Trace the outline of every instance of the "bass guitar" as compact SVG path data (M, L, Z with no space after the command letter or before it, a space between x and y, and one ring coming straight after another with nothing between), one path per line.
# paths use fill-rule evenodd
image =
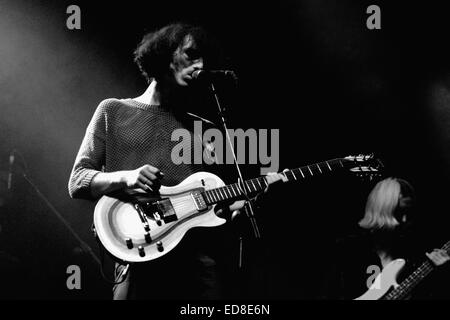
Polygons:
M418 268L399 284L397 282L398 275L402 272L406 263L405 259L396 259L385 266L382 271L375 279L368 291L354 300L403 300L407 298L415 287L428 275L435 269L434 265L428 260L421 264ZM450 240L441 248L449 252L450 248Z

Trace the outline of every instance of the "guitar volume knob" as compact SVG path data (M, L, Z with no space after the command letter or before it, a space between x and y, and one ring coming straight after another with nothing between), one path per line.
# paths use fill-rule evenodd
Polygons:
M138 250L140 257L144 257L145 256L145 252L143 247L141 245L140 247L139 245Z
M134 246L131 238L127 238L126 240L126 244L128 249L132 249L133 247Z

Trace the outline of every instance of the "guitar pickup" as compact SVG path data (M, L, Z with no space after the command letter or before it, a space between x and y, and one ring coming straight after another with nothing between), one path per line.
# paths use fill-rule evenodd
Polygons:
M202 194L200 190L195 190L191 192L191 196L194 201L196 207L198 211L202 211L207 209L208 207Z
M149 219L153 219L160 226L162 222L166 223L178 220L178 218L172 205L170 199L162 199L157 201L151 202L147 202L142 204L143 210L145 211L146 215Z
M159 201L156 201L156 206L158 209L157 211L162 219L165 223L176 221L178 218L173 207L171 202L170 199L163 199Z

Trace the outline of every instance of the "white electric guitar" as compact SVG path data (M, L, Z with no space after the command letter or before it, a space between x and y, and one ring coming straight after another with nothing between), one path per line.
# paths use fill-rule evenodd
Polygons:
M145 193L143 191L121 196L103 196L97 203L94 213L94 233L106 250L119 260L127 262L142 262L151 260L161 257L170 251L178 244L189 229L196 227L214 227L224 224L226 220L217 216L214 210L216 204L245 199L244 187L247 192L247 196L254 196L264 191L268 185L277 181L300 181L307 178L344 169L354 172L359 175L377 175L382 165L380 161L370 156L359 155L330 160L275 174L248 180L241 184L226 185L218 176L207 172L198 172L190 176L178 185L171 187L162 186L157 194Z
M408 297L413 289L429 274L436 268L432 264L428 259L423 263L418 268L399 284L397 282L398 275L400 274L404 267L406 262L404 259L396 259L388 264L375 279L368 291L354 300L402 300ZM450 249L450 240L441 248L448 252Z

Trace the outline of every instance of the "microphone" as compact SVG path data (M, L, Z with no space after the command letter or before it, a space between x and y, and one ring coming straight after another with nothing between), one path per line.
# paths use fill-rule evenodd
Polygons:
M234 71L228 70L197 70L192 73L192 79L197 80L211 80L221 78L230 78L234 80L235 81L237 81L237 77Z
M13 164L14 166L15 156L14 151L12 151L9 157L9 169L7 183L7 190L11 190L12 184Z

